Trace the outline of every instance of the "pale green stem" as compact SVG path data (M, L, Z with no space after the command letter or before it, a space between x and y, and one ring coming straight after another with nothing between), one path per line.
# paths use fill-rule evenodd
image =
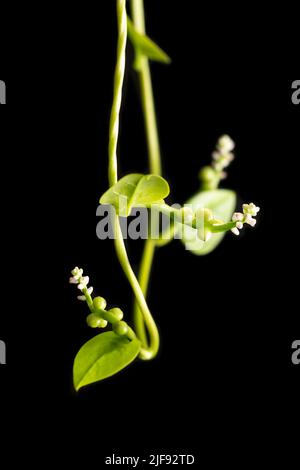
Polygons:
M112 187L118 180L117 167L117 149L119 130L119 117L122 100L122 95L126 57L127 27L126 4L126 0L117 0L118 32L117 59L114 82L114 95L110 122L109 143L109 183ZM156 355L159 348L159 336L158 331L144 297L138 281L131 267L126 250L118 217L116 216L114 221L115 231L115 247L119 261L128 280L133 290L140 309L142 313L149 332L150 342L150 346L141 348L140 357L144 359L151 359Z
M118 218L116 216L115 233L116 233L115 246L120 263L131 285L135 295L136 301L141 312L149 334L150 341L150 345L148 348L147 343L143 343L143 347L139 356L143 359L152 359L157 354L159 347L159 334L155 323L149 309L140 285L130 265L124 243ZM138 334L139 340L140 338Z
M112 186L116 184L118 180L117 165L117 150L119 131L119 119L122 100L122 94L125 70L126 58L127 30L126 0L117 0L118 35L117 54L117 59L114 78L114 94L110 120L109 137L109 147L108 151L109 155L109 168L108 173L109 181L109 185Z
M84 288L82 291L82 292L86 299L86 302L91 312L93 312L93 301L91 296L88 292L88 288Z
M146 57L142 57L141 60L138 72L140 84L141 99L145 123L150 169L150 173L160 175L161 173L161 160L159 140L155 108L152 83L149 62ZM136 30L145 35L145 24L144 5L143 0L131 0L133 22Z
M161 158L156 116L149 60L145 57L141 57L139 61L139 68L137 72L139 77L141 100L145 124L150 170L152 174L161 174ZM147 294L148 288L155 251L155 243L151 240L147 240L145 246L138 278L145 297ZM144 8L144 4L143 0L131 0L133 22L136 30L143 34L146 33ZM135 303L134 312L134 320L137 333L144 344L147 340L144 322L137 303Z
M138 279L145 299L147 296L148 289L151 272L152 265L155 252L155 242L150 239L146 240L146 241L142 257ZM143 344L147 344L147 337L144 320L138 304L139 303L135 302L134 309L134 322L137 335L139 337Z

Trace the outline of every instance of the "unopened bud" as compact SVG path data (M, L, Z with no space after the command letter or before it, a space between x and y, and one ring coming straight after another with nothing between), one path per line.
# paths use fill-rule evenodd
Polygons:
M121 309L119 308L113 308L109 310L109 314L110 312L118 321L122 320L124 315Z
M113 331L118 335L123 336L127 334L128 330L128 326L124 321L120 321L113 324Z
M208 190L215 189L218 185L218 176L216 170L212 167L210 166L206 166L201 169L199 173L199 178L203 185L204 189Z
M97 310L105 310L107 304L106 300L102 297L98 296L99 297L95 297L93 301L94 308Z
M92 327L90 328L95 328L102 327L103 323L103 319L102 319L98 316L92 313L86 318L86 319L88 326Z

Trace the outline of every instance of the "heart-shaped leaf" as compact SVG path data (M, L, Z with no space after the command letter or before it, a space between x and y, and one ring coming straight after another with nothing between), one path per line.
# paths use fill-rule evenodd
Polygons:
M96 336L87 342L79 351L75 359L73 371L74 386L77 392L82 387L104 379L113 375L121 370L131 363L137 356L140 350L140 342L136 339L129 341L127 338L117 335L113 332L106 332Z
M158 204L162 203L164 198L168 196L170 189L166 180L157 175L129 174L121 179L107 191L103 195L100 200L100 204L108 204L113 205L120 216L127 216L130 214L132 207L144 206L148 207L152 204Z
M162 63L169 64L171 61L170 57L153 41L147 36L137 31L134 26L131 20L127 18L128 31L128 35L133 45L136 49L136 52L145 56L149 59Z
M220 189L209 191L203 191L197 194L188 201L186 204L194 210L205 207L211 210L215 219L219 219L227 223L231 218L236 206L236 193L230 190ZM205 255L210 253L217 247L222 240L225 234L223 233L218 233L212 234L212 237L208 241L204 242L197 237L197 231L189 226L184 226L182 230L182 240L188 250L197 255Z

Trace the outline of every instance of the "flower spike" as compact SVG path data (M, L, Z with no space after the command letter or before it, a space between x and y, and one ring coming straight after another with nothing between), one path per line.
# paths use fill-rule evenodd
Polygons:
M227 168L234 159L233 151L235 147L235 142L227 135L223 135L218 139L215 150L212 154L212 162L210 166L206 166L200 170L199 175L200 180L202 183L202 190L211 190L216 189L219 185L220 181L225 179L227 177L227 173L223 170Z
M244 204L243 207L243 213L239 213L239 212L233 214L232 221L236 223L235 227L231 229L232 233L233 233L238 236L240 232L239 231L243 229L245 223L253 227L255 226L257 222L255 218L261 209L253 203L249 203L251 204Z
M223 135L225 136L220 137L217 144L216 149L212 155L213 161L212 165L215 170L220 174L221 179L224 179L227 175L222 171L227 168L234 159L234 155L232 152L235 147L235 142L227 135Z
M76 287L83 293L76 298L81 301L86 301L90 306L92 302L91 295L93 291L93 287L92 286L88 287L89 281L89 277L87 276L83 276L83 270L77 267L76 267L71 271L72 275L72 276L69 280L70 284L74 284L78 286Z

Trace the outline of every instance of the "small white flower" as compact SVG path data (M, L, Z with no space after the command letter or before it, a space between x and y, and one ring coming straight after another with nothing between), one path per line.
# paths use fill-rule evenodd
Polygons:
M78 273L79 269L80 268L76 267L71 271L72 275L76 275Z
M220 152L225 154L233 151L235 147L235 143L228 135L224 135L219 138L217 146Z
M81 301L86 301L86 297L83 295L79 295L81 296L77 296L77 299Z
M233 214L232 221L235 222L240 222L244 220L244 214L236 212L236 213Z
M239 235L239 230L243 229L244 224L247 224L254 228L257 222L255 218L254 218L258 213L261 209L252 203L250 204L244 204L243 207L243 214L239 212L234 213L232 217L232 221L236 223L236 225L232 230L232 231L235 235Z
M75 280L79 280L82 276L83 274L83 270L78 268L79 267L75 267L71 272Z
M243 211L245 215L256 216L260 210L261 209L254 204L255 203L252 203L248 204L244 204L243 207Z
M222 135L219 139L217 143L215 151L212 154L212 167L215 171L219 180L225 179L227 177L227 173L223 169L227 168L234 159L234 154L232 153L235 147L234 141L227 135Z
M231 232L237 236L239 236L240 232L239 232L238 228L234 227L236 228L231 229Z
M89 281L89 277L87 276L83 276L83 270L78 268L79 267L75 267L71 272L73 276L68 281L72 284L77 284L77 288L82 292L85 288L86 290L86 294L77 296L77 299L81 301L85 301L87 300L86 295L91 295L93 291L93 287L91 287L91 286L87 288Z
M257 222L256 219L254 219L251 215L247 214L245 218L245 223L251 226L252 227L254 227L255 226Z
M216 151L215 150L212 154L212 156L213 160L218 161L220 158L220 153Z
M86 288L89 282L89 277L87 276L83 276L85 277L81 277L79 281L80 283L78 285L78 289L82 291L85 287Z
M224 174L223 170L228 167L233 160L234 159L234 155L232 153L224 154L217 151L213 152L212 156L214 161L212 165L215 169L215 170L219 172L224 176Z
M214 151L212 154L213 160L215 160L217 162L222 163L222 165L224 165L228 166L231 161L233 161L234 157L235 156L231 153L227 153L225 154L218 152L220 151Z
M74 276L74 279L78 281L79 281L79 280L82 276L83 272L81 269L81 272Z

